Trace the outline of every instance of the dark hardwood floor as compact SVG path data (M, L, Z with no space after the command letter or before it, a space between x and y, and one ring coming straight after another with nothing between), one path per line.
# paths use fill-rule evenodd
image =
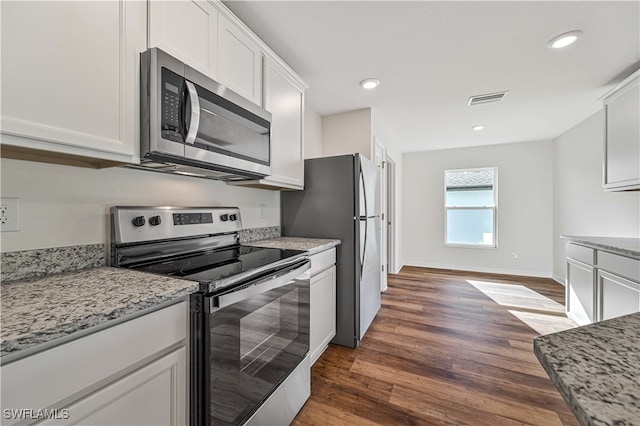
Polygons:
M331 345L312 368L311 397L294 421L294 425L510 425L578 425L577 421L533 354L532 340L538 335L575 327L564 315L564 287L548 279L472 273L411 267L405 267L398 275L389 275L388 291L382 295L382 307L358 349Z

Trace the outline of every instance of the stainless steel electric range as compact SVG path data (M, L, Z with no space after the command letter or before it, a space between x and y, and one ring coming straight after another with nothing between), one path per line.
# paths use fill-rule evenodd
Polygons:
M283 425L291 422L310 394L309 329L309 258L301 251L242 246L239 242L239 232L242 228L239 209L210 207L196 208L168 207L112 207L111 212L111 262L113 266L200 282L200 291L192 295L190 301L190 424L195 425Z

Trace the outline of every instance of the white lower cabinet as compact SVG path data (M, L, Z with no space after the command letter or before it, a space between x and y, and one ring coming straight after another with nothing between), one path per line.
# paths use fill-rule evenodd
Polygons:
M179 303L4 365L0 369L2 390L1 401L3 416L2 424L31 424L46 420L46 424L187 425L187 326L187 302Z
M594 267L571 259L567 259L566 304L566 312L567 316L579 325L584 325L589 324L595 321L595 310L594 271Z
M566 250L566 260L567 264L566 277L566 315L580 326L640 311L640 260L573 243L567 243Z
M597 280L598 285L599 305L598 320L605 320L629 314L640 311L640 283L635 282L624 278L618 275L599 270Z
M311 256L312 265L310 283L310 359L312 365L319 358L335 335L336 331L336 278L335 255L336 248L331 249Z
M96 392L74 404L68 406L69 419L45 421L45 425L180 425L185 424L186 396L184 386L186 378L186 348L180 348Z

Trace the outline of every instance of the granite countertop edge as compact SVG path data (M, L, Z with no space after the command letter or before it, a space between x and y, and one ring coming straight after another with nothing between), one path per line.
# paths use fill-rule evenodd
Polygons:
M558 390L565 401L569 406L581 425L585 425L590 424L588 415L581 406L576 399L576 395L574 390L566 387L553 366L553 363L545 353L543 353L535 339L534 342L534 353L548 375L553 384Z
M26 326L19 321L14 324L2 323L2 334L12 336L0 342L0 361L10 362L38 351L69 341L167 305L199 290L200 285L196 282L171 278L106 266L102 266L73 272L67 272L2 283L3 315L16 315L26 318L50 315L49 309L55 310L53 324L39 324L35 322ZM311 255L333 248L342 242L337 239L303 238L295 237L277 237L246 242L242 244L260 247L267 247L305 251ZM62 296L71 284L81 286L78 301L86 312L76 313L76 303L71 303L63 297L43 307L42 298ZM153 292L156 281L166 285L162 293ZM39 307L31 307L32 301L41 303ZM111 289L99 288L113 282ZM25 327L29 331L17 332Z
M625 425L640 424L640 398L633 395L640 395L640 383L637 379L640 366L640 350L635 344L640 338L640 312L564 331L537 337L534 341L534 352L539 361L579 421L581 425Z
M637 259L640 259L640 238L614 237L584 236L561 235L560 238L571 242L588 246L597 249Z
M95 306L87 308L87 312L80 314L75 319L75 305L71 305L65 312L65 306L56 306L59 310L54 324L43 327L35 325L26 332L14 338L0 341L0 358L4 363L15 360L32 353L40 347L44 350L51 346L55 346L56 342L63 343L118 323L178 302L199 289L198 283L192 281L172 279L110 267L101 267L92 269L60 274L3 284L3 298L7 297L9 285L19 292L23 288L36 288L52 283L49 291L56 292L55 283L61 280L70 280L79 279L88 286L93 286L103 282L104 275L117 271L118 279L127 281L125 287L138 286L139 293L149 297L123 294L116 288L112 293L106 307L100 305L105 301L96 296ZM14 310L3 306L3 315L25 315L25 304L18 304ZM170 288L156 294L152 293L154 277L170 285ZM15 329L24 327L19 323L2 328L3 334L15 334ZM27 311L26 316L38 315L39 311L35 313ZM108 290L95 294L109 295ZM120 300L128 296L133 300ZM58 292L64 292L62 287Z
M316 254L328 250L341 244L341 240L328 238L315 238L297 237L283 236L281 237L271 238L243 243L245 245L260 247L286 249L306 251L310 255Z

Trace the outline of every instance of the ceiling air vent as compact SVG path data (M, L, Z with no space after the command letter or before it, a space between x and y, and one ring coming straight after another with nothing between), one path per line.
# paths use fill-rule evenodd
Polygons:
M504 92L499 92L487 94L477 95L470 97L468 103L469 106L480 104L502 101L508 92L509 91L502 91Z

